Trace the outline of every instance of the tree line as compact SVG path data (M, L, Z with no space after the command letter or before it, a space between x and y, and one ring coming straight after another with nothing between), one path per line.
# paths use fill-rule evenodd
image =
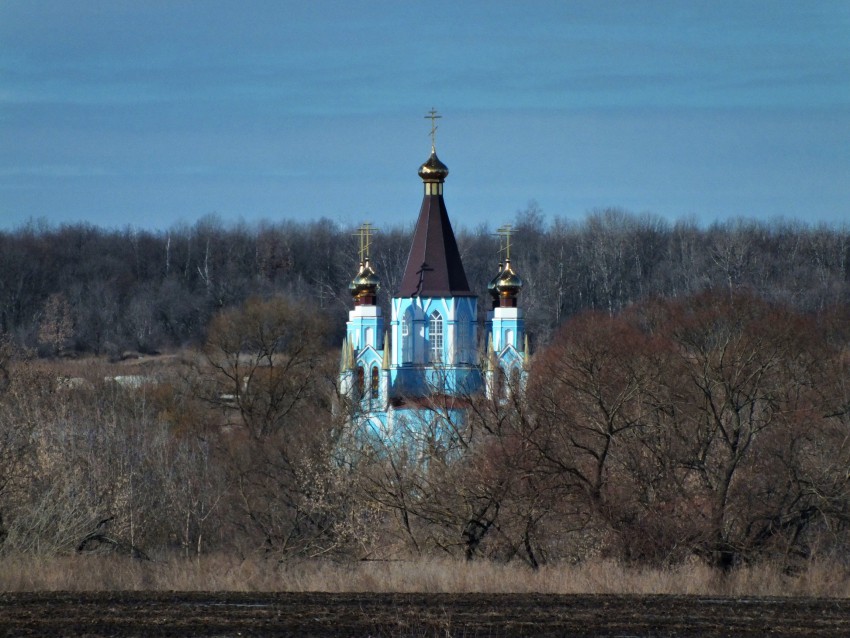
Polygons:
M474 560L521 561L534 568L547 563L612 558L632 564L662 566L697 560L722 569L769 560L790 572L811 559L846 564L850 540L850 357L850 308L843 304L813 314L745 291L718 289L676 298L644 300L614 314L588 309L565 322L533 356L526 382L513 378L500 396L463 396L469 415L463 424L445 420L457 399L434 396L426 422L397 422L392 440L360 435L350 422L358 407L338 391L339 360L330 314L308 301L278 296L219 311L210 322L203 345L171 364L156 383L125 386L109 380L96 368L72 385L56 372L69 363L28 358L8 339L0 350L0 551L37 555L110 549L139 557L216 552L281 560L311 558L378 560L447 555Z
M274 557L372 559L441 555L541 564L602 556L654 566L698 559L722 568L765 559L791 567L811 558L846 560L850 511L848 356L848 231L790 223L731 222L707 227L608 210L575 222L546 219L532 204L515 221L514 265L526 283L520 299L535 343L526 387L508 387L497 397L465 396L470 418L447 433L445 422L398 424L416 444L399 448L357 435L348 424L357 407L338 391L339 354L357 245L351 231L327 221L225 227L215 218L157 233L32 224L0 235L0 552L42 554L109 549L139 557L178 552L189 557L211 552ZM182 348L155 376L127 385L113 381L114 369L55 355L151 352ZM484 227L457 233L468 277L482 296L496 269L498 240ZM391 228L375 238L372 260L382 282L384 305L401 277L411 233ZM437 417L453 408L444 396L428 406Z
M36 222L0 234L0 330L16 343L46 356L93 353L116 357L127 351L149 353L202 344L210 318L221 309L238 306L251 297L279 294L310 301L328 313L340 336L350 301L346 288L356 270L357 251L352 231L328 220L226 225L212 215L191 226L176 226L166 231L108 230L81 223L56 227ZM750 290L768 300L780 301L807 313L848 301L848 264L850 240L849 229L789 222L734 221L703 227L690 221L668 222L650 215L635 215L616 210L596 211L577 221L557 217L548 222L534 202L514 218L514 266L526 283L521 300L529 331L538 343L546 344L563 321L588 308L612 316L635 302L651 297L674 298L709 289ZM472 229L458 228L457 235L470 285L483 297L498 263L498 240L487 226ZM411 228L387 228L374 238L372 261L382 282L381 301L384 305L399 283L409 248Z

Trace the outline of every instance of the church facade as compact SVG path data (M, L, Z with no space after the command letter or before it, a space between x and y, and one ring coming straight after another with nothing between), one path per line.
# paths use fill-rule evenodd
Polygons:
M479 321L479 299L470 288L444 200L444 185L448 172L432 145L431 155L418 171L425 190L400 288L391 294L391 316L387 322L378 303L379 279L369 261L369 228L361 227L361 250L359 270L349 286L353 299L341 356L340 388L350 407L350 421L360 433L389 443L410 436L445 436L463 423L470 397L477 395L499 396L508 387L518 388L524 380L528 354L523 317L517 301L523 283L510 266L510 252L488 287L489 298L483 323Z

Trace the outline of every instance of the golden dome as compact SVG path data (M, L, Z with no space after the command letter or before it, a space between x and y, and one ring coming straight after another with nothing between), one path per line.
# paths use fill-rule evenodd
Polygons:
M380 281L378 277L372 269L367 258L365 263L361 265L360 269L358 273L349 285L349 289L355 300L361 301L365 301L367 297L371 297L373 302L379 286Z
M498 297L503 298L515 298L519 293L523 285L522 279L514 272L508 259L505 264L505 266L501 273L496 277L494 285Z
M449 173L447 166L440 161L436 154L436 152L433 148L429 158L420 168L418 172L419 176L426 182L443 182Z

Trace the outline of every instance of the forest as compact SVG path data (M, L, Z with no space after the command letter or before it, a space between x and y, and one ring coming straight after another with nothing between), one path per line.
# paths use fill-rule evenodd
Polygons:
M602 559L657 566L697 560L722 570L769 560L791 570L812 559L847 563L850 540L850 357L850 230L792 222L735 221L706 227L614 210L596 211L579 221L546 218L533 202L514 219L513 264L525 283L520 299L533 345L527 385L492 399L469 396L469 421L448 439L416 431L427 454L363 443L345 427L351 405L338 392L339 356L357 254L354 231L326 220L227 226L213 217L158 233L32 223L0 236L0 554L45 555L109 550L141 558L225 554L291 559L380 560L434 556L540 565ZM482 299L498 264L498 239L490 228L455 229L469 280ZM411 228L390 228L375 235L371 260L382 281L380 300L386 304L404 269Z
M118 357L125 351L148 353L201 344L210 318L220 310L238 305L253 296L285 295L289 299L309 300L327 314L341 339L350 302L347 287L357 268L355 228L342 228L328 220L226 226L212 215L191 226L178 226L166 231L107 230L83 224L52 227L39 221L0 234L0 330L16 343L44 355L94 354ZM850 229L825 226L812 227L800 222L738 220L705 227L684 220L672 224L652 215L635 215L615 210L596 211L578 222L557 217L549 222L533 201L511 221L514 227L513 265L525 282L522 299L528 330L541 345L547 343L558 326L584 309L600 310L612 316L637 301L654 297L677 298L708 290L749 290L763 299L785 303L803 312L817 312L848 300L848 257ZM465 229L460 214L455 229L469 283L481 296L497 268L499 247L494 228ZM385 304L397 285L407 259L413 219L408 227L383 229L374 239L371 262L382 281L380 300Z

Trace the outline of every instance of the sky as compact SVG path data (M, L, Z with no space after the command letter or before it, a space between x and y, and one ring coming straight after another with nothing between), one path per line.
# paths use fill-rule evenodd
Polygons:
M217 0L0 0L0 230L42 220L51 225L83 222L103 227L163 230L214 215L226 224L328 219L345 226L368 221L382 228L413 225L423 193L417 170L430 154L428 110L438 109L437 152L450 171L444 192L454 226L495 228L535 202L547 219L583 220L590 211L610 208L708 224L736 219L791 220L842 225L850 220L850 3L845 0L506 1L468 2Z

